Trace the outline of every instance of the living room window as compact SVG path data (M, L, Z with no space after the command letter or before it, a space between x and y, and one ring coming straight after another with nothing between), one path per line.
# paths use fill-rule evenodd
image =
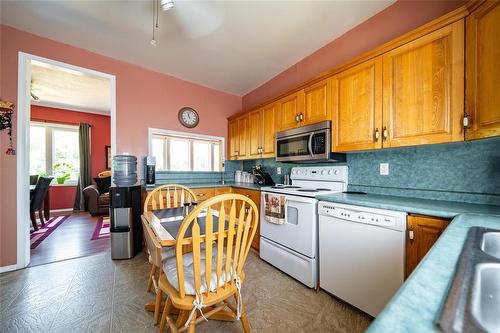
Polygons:
M160 171L182 171L205 172L217 172L222 170L222 165L224 138L210 136L156 129L150 129L149 137L150 151L150 155L156 156L156 169Z
M51 175L55 178L66 177L65 184L76 184L78 179L79 169L79 142L78 127L76 126L49 123L31 122L30 127L30 175Z

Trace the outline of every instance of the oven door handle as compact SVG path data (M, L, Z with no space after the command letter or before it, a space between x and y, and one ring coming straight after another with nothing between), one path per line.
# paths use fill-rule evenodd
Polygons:
M313 148L313 137L315 133L313 132L311 132L309 136L308 143L308 149L310 154L312 158L314 157Z

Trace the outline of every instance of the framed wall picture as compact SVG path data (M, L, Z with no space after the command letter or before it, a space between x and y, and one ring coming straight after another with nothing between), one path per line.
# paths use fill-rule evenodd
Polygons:
M106 145L105 148L105 153L106 169L111 169L112 160L111 153L111 147L110 145Z

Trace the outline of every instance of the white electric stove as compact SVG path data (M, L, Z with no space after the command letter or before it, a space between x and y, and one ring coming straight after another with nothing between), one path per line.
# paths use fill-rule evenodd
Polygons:
M261 205L260 248L260 257L311 288L316 288L318 281L318 213L317 209L318 201L315 197L320 194L325 194L342 192L347 190L348 172L347 166L309 166L305 167L293 167L291 173L292 185L280 185L261 188ZM284 224L279 224L270 223L265 220L265 195L270 193L284 195L286 199L286 220Z

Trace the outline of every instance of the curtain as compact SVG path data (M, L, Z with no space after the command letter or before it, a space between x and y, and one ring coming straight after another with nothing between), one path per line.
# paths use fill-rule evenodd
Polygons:
M78 183L74 207L75 210L81 211L85 211L85 202L83 194L83 190L88 186L91 185L92 180L91 177L91 162L90 131L90 125L86 123L80 123L79 128L79 152L80 166Z

